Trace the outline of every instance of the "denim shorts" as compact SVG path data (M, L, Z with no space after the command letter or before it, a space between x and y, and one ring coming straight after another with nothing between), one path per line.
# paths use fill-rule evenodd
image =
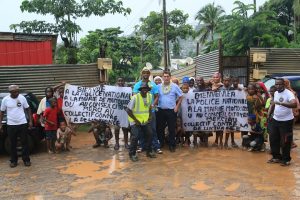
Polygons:
M45 136L47 140L56 140L56 131L54 130L48 130L46 131L45 129Z

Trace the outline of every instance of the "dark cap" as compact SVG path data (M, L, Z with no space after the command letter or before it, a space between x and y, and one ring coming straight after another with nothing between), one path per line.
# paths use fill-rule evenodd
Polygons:
M142 83L139 89L140 92L143 88L146 88L149 92L151 89L147 83Z

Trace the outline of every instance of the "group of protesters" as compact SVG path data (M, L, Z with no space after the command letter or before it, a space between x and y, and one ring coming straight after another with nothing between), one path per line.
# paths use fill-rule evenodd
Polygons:
M155 158L157 154L163 154L163 148L167 145L170 152L175 152L177 146L209 146L209 137L214 136L212 131L185 131L182 124L182 116L181 104L186 94L194 92L231 90L245 91L247 95L248 119L249 131L241 131L241 148L251 151L265 151L267 141L269 141L272 157L267 163L280 163L284 166L290 165L290 149L297 146L293 143L293 126L295 119L299 114L299 102L296 94L292 89L288 80L282 79L276 79L276 83L268 90L262 82L250 83L245 89L237 77L226 76L222 78L220 73L214 73L210 80L205 81L203 77L184 77L179 86L179 80L171 76L170 71L164 71L162 77L156 76L151 82L150 77L151 73L149 69L144 68L141 72L141 79L133 87L133 95L126 109L128 116L128 127L112 126L102 121L92 121L89 132L93 132L95 140L94 149L102 145L109 148L109 140L115 136L114 150L119 150L120 146L119 137L121 129L124 135L124 147L129 150L129 156L132 161L138 161L137 153L145 151L148 158ZM45 88L45 97L41 100L37 113L44 128L48 154L64 150L69 151L71 147L70 143L72 135L75 135L74 127L65 118L62 108L64 93L64 83L52 88ZM16 145L16 136L12 137L18 131L24 132L26 121L24 110L30 112L28 104L20 93L18 85L10 85L9 89L10 95L4 98L1 105L0 124L4 115L7 111L8 125L7 131L12 144ZM235 130L215 131L215 139L212 146L225 149L238 148L235 138ZM23 152L23 160L26 167L31 165L27 148ZM11 167L17 166L17 154L15 149L11 156ZM116 86L125 87L124 77L119 77ZM29 128L32 124L31 113L28 113L29 119ZM225 134L224 144L222 141ZM229 138L232 145L229 145ZM24 138L24 147L26 142Z

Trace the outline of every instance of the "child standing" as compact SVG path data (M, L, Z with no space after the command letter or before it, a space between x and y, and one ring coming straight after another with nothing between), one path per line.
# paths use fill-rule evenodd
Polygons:
M48 153L50 153L50 154L55 152L55 148L56 134L58 124L58 117L57 102L55 97L49 99L50 105L50 107L46 109L43 115L44 119L45 126L45 130L47 149Z
M70 147L69 138L73 135L75 136L76 134L68 127L67 126L65 121L61 121L60 124L60 126L57 131L57 140L55 145L56 147L56 151L58 152L64 149L67 151L70 151Z
M217 72L213 74L212 79L212 85L211 90L216 92L217 91L223 90L223 83L221 81L221 74L218 72ZM216 136L215 141L213 145L213 146L221 148L223 148L223 131L216 131Z
M224 148L228 148L228 141L230 135L231 137L231 145L233 148L237 148L239 146L235 143L234 138L234 134L233 127L229 127L229 130L225 130L225 137ZM229 77L225 77L223 81L223 90L235 90L235 88L231 86L231 78Z

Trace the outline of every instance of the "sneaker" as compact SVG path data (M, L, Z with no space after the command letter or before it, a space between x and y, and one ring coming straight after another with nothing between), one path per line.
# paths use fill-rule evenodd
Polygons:
M30 161L26 161L25 163L24 161L24 165L27 167L31 166L31 162Z
M138 161L138 157L135 155L131 155L129 156L131 160L131 161L136 162Z
M138 148L136 152L139 153L143 152L142 151L142 148Z
M254 148L250 147L247 151L250 152L254 151Z
M277 163L281 163L281 161L282 160L273 158L269 160L268 159L267 163L272 164Z
M163 151L161 149L157 149L156 152L158 154L163 154Z
M15 162L11 162L10 165L11 168L13 168L17 166L17 163Z
M290 161L282 161L280 165L283 166L289 166L291 164Z
M156 158L156 156L154 152L147 152L146 156L150 158Z

